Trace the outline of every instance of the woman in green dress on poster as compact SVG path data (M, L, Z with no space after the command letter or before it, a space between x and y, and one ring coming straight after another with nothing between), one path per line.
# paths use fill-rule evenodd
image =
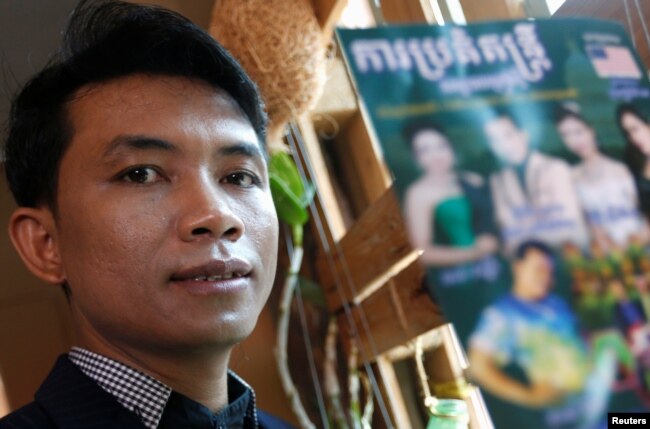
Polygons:
M405 219L411 242L414 247L422 251L421 261L428 269L428 290L433 300L438 302L453 325L460 339L464 344L477 321L480 311L499 291L498 277L503 274L502 265L496 255L499 248L489 189L482 177L474 173L455 170L455 156L450 141L442 130L429 122L410 123L404 131L404 137L411 147L414 160L422 173L406 190L404 208Z
M498 248L498 241L488 225L492 215L484 179L475 173L457 171L455 167L455 156L447 136L439 127L427 122L411 123L405 130L405 138L410 145L415 162L423 174L406 189L404 206L406 222L412 244L423 252L421 258L424 264L431 267L440 267L457 265L476 261L496 252Z

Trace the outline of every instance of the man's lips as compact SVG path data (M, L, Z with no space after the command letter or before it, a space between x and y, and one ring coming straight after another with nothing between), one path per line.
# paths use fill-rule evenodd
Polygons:
M244 260L236 258L231 258L224 260L213 260L207 263L180 269L171 275L171 281L175 282L192 281L211 281L228 280L234 278L246 277L250 276L252 269L251 264Z

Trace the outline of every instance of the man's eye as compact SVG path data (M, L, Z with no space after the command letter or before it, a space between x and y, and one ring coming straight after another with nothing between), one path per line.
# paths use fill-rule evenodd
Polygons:
M153 168L149 167L137 167L129 170L122 175L124 181L133 183L144 184L153 183L157 181L161 178L160 174Z
M237 172L226 176L225 181L230 184L245 188L249 188L260 184L260 180L254 175L250 173L244 172Z

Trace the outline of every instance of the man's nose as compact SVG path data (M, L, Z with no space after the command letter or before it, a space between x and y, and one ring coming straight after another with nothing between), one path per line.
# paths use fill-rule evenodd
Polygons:
M236 241L244 234L244 224L242 219L233 209L234 200L218 183L209 178L202 178L179 190L182 206L180 206L181 214L178 221L178 231L180 238L184 241L193 241L204 238L217 239L225 239L231 241Z

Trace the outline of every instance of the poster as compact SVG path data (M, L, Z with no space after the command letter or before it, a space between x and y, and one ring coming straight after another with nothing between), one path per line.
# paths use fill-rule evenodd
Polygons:
M343 53L391 170L411 240L422 252L421 261L427 266L427 288L454 326L469 356L474 381L481 387L496 428L604 428L606 413L650 410L650 190L650 86L645 72L622 26L604 21L574 19L568 20L492 22L461 26L401 26L338 31Z

